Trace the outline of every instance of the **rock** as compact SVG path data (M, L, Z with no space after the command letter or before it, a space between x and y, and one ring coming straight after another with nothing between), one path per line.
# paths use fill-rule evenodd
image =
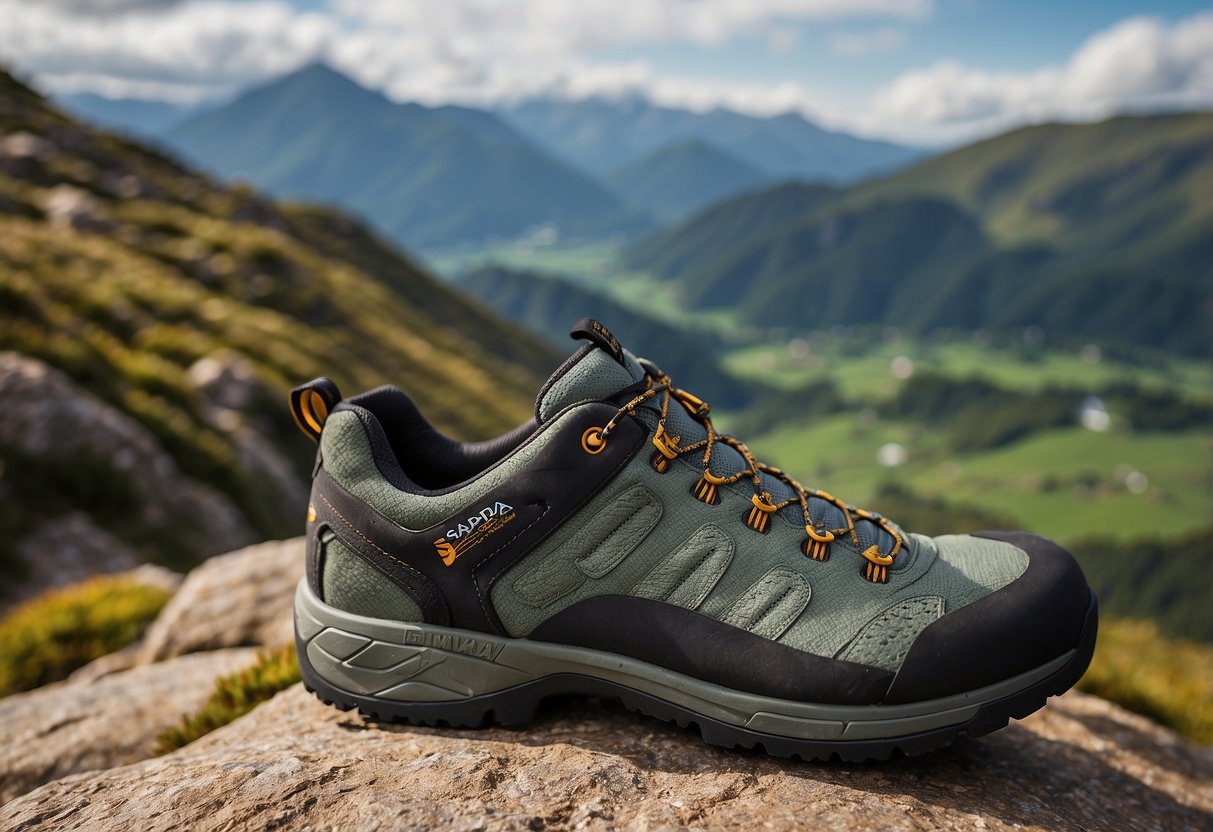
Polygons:
M185 714L197 710L210 695L216 678L252 664L256 650L232 649L180 658L161 664L120 672L85 684L69 681L0 699L0 725L4 725L5 741L0 747L0 802L7 801L44 783L77 772L119 766L151 756L157 735Z
M113 573L134 569L143 560L133 549L105 530L97 526L89 515L80 511L74 511L33 526L15 545L18 556L27 566L25 580L6 601L16 603L48 589L81 582L96 574Z
M273 431L273 427L252 415L252 406L258 402L272 401L276 407L283 406L277 394L262 383L249 359L241 353L230 350L222 350L195 361L187 371L188 381L207 404L207 418L217 429L225 433L233 444L254 487L267 503L273 514L285 517L296 516L308 502L308 484L267 438ZM200 262L211 262L208 257Z
M140 563L141 557L112 535L95 525L90 517L82 512L71 512L58 518L38 524L19 540L15 548L19 557L25 562L27 571L23 582L0 602L0 613L42 591L86 580L100 574L117 574L132 581L174 592L184 577L161 566Z
M303 574L305 554L303 539L268 542L212 558L193 570L144 636L137 663L145 664L188 653L217 648L252 645L276 646L293 641L292 604L295 587Z
M164 567L153 564L143 564L120 576L121 577L144 585L162 589L167 592L173 593L177 591L183 583L185 576Z
M44 138L27 131L18 131L4 136L0 138L0 157L19 158L32 158L43 162L52 159L57 153L56 147Z
M45 197L43 207L49 224L55 228L72 228L81 230L103 232L111 229L112 225L105 210L99 200L87 191L69 184L60 184L50 188Z
M0 410L0 448L38 463L40 475L54 483L53 475L65 478L95 477L107 482L110 495L128 492L134 505L118 519L128 529L143 539L167 538L185 549L182 555L199 557L231 550L257 539L246 519L227 496L186 476L145 426L84 390L61 372L36 359L10 352L0 352L0 399L8 405ZM71 571L72 560L87 562L92 558L121 570L139 561L113 528L103 538L95 516L72 513L44 524L26 545L37 550L27 554L25 561L46 574L26 584L26 594L80 578ZM0 499L10 499L10 492L28 488L33 483L17 481L11 474L0 478ZM63 570L63 578L49 578Z
M231 351L225 351L196 360L189 368L187 374L190 384L202 393L211 405L233 410L247 409L261 389L251 363L244 355Z
M296 685L245 717L173 754L111 770L69 776L0 808L0 827L27 830L43 824L60 829L124 830L272 828L637 829L665 828L958 830L1032 828L1208 830L1213 819L1213 758L1175 735L1102 700L1071 692L1042 712L997 734L920 757L877 764L808 764L707 747L693 731L678 729L603 703L568 700L552 705L528 730L463 730L375 725L358 716L327 708Z

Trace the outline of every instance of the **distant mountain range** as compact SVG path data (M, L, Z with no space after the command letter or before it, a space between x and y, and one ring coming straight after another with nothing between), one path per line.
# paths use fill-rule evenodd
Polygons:
M797 115L756 118L721 109L703 113L652 106L638 99L569 101L538 99L493 113L471 108L395 103L319 63L244 93L229 102L186 108L156 101L112 100L93 94L64 95L59 101L93 123L156 140L227 180L245 180L282 198L330 202L359 214L405 247L428 251L509 242L552 228L563 241L637 237L726 197L785 179L845 181L897 168L921 155L919 151L823 130Z
M137 99L116 99L89 92L80 92L55 96L54 101L66 110L94 125L136 137L156 137L195 113L205 109L205 105L196 108L164 101Z
M604 176L604 182L627 204L648 211L662 221L675 221L683 219L698 210L720 200L770 183L771 177L743 161L701 140L689 140L661 148Z
M550 157L491 113L467 108L397 104L322 65L314 65L244 94L227 104L189 119L167 132L163 138L193 161L229 179L245 179L279 197L331 202L357 212L400 242L416 249L433 249L495 238L514 239L536 226L555 223L563 234L599 236L642 229L649 221L626 212L621 202L593 178Z
M593 98L575 101L546 98L533 99L497 111L514 126L567 159L592 172L602 175L662 148L692 140L706 142L772 178L848 182L899 168L923 156L923 151L886 142L868 140L821 128L794 112L771 117L754 117L721 108L702 113L653 105L641 97Z
M1213 114L1115 118L1099 124L1028 127L930 159L898 173L841 190L786 185L727 201L632 247L629 263L679 283L693 307L734 309L742 323L806 329L840 323L884 323L922 331L933 327L994 328L1039 325L1057 336L1125 341L1191 352L1208 352L1213 330Z

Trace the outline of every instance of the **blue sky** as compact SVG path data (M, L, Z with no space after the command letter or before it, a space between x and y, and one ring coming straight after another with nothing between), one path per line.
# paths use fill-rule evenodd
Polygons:
M530 96L641 93L663 104L701 108L722 105L758 113L798 111L830 127L902 141L937 145L963 141L1025 123L1049 119L1084 120L1124 111L1213 108L1213 5L1189 2L996 2L985 0L426 0L0 0L0 58L51 91L94 91L114 97L156 98L186 102L223 96L320 59L399 100L487 104Z

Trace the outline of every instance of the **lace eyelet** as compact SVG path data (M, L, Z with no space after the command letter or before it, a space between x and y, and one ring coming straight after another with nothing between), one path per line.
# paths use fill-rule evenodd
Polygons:
M601 452L605 449L607 442L606 436L601 428L591 427L584 432L581 437L581 445L586 454L595 455Z

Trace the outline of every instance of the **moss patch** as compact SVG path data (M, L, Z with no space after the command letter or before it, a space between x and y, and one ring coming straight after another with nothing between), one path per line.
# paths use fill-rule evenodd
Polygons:
M1213 648L1198 643L1171 639L1162 636L1153 621L1113 620L1101 621L1098 643L1092 665L1079 684L1079 689L1097 695L1168 726L1189 738L1204 744L1213 743Z
M206 704L196 713L183 716L178 724L167 729L157 738L156 751L161 754L178 749L242 716L280 691L300 681L300 671L294 645L288 645L276 650L262 653L252 666L217 680L215 689Z
M50 591L15 608L0 620L0 696L27 690L67 677L71 672L95 659L135 642L172 596L168 591L119 577L99 577L62 589Z

